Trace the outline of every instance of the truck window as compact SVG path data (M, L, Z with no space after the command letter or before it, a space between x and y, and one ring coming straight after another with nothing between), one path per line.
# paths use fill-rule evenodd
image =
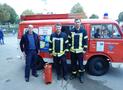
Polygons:
M25 34L28 30L28 28L24 28L23 34Z
M33 30L37 35L38 33L38 28L33 28ZM25 34L28 30L28 28L24 28L23 34Z
M91 38L100 38L101 34L101 25L91 25Z
M74 26L72 25L63 25L62 28L62 30L60 31L65 32L68 36L70 33L70 32Z
M63 25L62 28L62 32L64 32L68 35L73 28L74 28L74 25ZM84 25L81 25L81 27L85 28Z
M118 30L118 29L114 24L113 27L113 32L112 37L115 38L121 38L121 36Z
M96 38L104 39L108 39L114 38L118 39L116 38L121 38L121 36L116 25L110 24L94 24L96 25L91 25L91 38L98 39Z

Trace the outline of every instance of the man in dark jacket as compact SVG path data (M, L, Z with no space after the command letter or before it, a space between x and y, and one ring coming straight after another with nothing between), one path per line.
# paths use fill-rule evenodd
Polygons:
M29 82L30 72L31 67L32 69L32 74L34 77L38 77L37 73L36 72L36 65L35 65L37 58L37 54L41 53L40 52L40 46L39 39L37 34L33 32L33 25L29 25L28 27L28 31L23 35L20 42L20 46L21 50L25 56L26 57L26 61L25 65L26 63L25 70L25 81L28 82Z
M64 80L67 80L68 79L67 74L67 70L66 57L65 52L68 51L68 40L67 35L63 32L61 32L61 29L62 27L60 23L59 23L57 24L56 25L56 32L55 32L52 34L51 35L49 45L49 52L51 55L52 57L53 55L53 59L56 71L58 81L59 79L60 81L61 75L61 70L63 72L63 76Z
M77 74L78 71L79 75L79 79L82 84L83 82L84 69L83 62L83 53L85 53L87 48L87 42L88 38L86 30L81 26L81 19L75 19L74 23L75 21L75 26L71 31L70 35L68 36L69 38L69 42L71 55L71 59L72 73L71 79L75 78ZM77 60L78 62L78 68L77 65Z
M2 29L0 27L0 44L3 45L4 43L4 35Z

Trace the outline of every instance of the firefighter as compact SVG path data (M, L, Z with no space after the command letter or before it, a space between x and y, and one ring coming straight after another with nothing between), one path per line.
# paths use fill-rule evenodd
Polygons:
M71 61L72 71L72 75L70 79L76 78L77 76L77 72L79 76L80 83L83 83L83 77L84 73L85 69L84 71L83 60L83 54L86 52L87 48L87 40L88 38L86 30L82 27L81 23L81 19L75 19L74 21L75 25L73 29L71 31L69 37L68 35L69 41L70 50L71 56ZM78 65L77 67L77 63L78 61Z
M66 54L65 54L68 50L68 40L67 35L63 32L61 32L62 25L59 23L58 22L55 26L56 28L56 32L52 33L50 37L49 48L49 52L52 57L53 55L53 59L56 71L57 76L57 80L60 80L61 78L61 71L64 79L65 80L67 80L68 79L67 74L67 69L66 58Z

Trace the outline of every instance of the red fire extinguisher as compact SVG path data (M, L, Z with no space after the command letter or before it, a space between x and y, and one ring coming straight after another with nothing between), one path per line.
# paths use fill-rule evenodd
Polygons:
M47 84L53 83L52 82L52 66L53 65L46 63L44 67L43 78L44 78L44 82Z

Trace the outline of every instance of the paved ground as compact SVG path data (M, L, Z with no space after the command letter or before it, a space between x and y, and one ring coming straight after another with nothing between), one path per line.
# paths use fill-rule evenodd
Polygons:
M122 82L123 80L123 66L122 66L118 68L111 68L109 72L106 75L98 77L94 76L91 76L87 74L85 74L85 82L82 84L80 84L78 80L72 80L68 81L60 80L61 81L56 80L55 74L53 72L53 80L52 84L47 84L49 85L44 84L43 80L42 71L38 71L38 73L40 76L38 78L30 77L30 81L29 83L25 82L24 77L24 60L20 58L21 54L21 53L18 46L18 41L16 38L16 36L12 36L12 35L5 38L5 45L0 45L0 90L122 90L123 88Z

